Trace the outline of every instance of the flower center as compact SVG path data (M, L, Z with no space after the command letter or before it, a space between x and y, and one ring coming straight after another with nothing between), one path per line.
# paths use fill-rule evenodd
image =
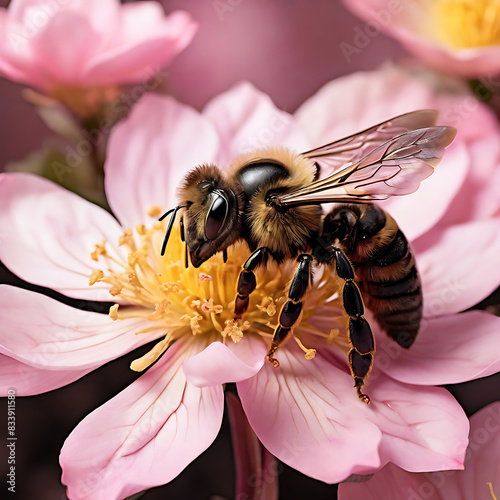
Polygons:
M76 87L59 85L51 88L46 92L50 97L62 103L75 114L83 120L95 118L115 118L116 111L113 108L110 113L108 108L112 102L118 103L123 92L119 86L80 88Z
M114 320L129 318L145 318L147 326L136 334L148 335L148 340L160 340L145 356L131 363L131 369L140 372L156 361L172 342L188 335L204 341L207 345L213 341L238 342L246 335L258 335L267 339L269 344L278 322L279 311L286 300L286 286L293 276L296 266L293 261L279 265L272 263L256 272L257 286L250 298L250 305L241 320L234 320L234 304L237 280L243 264L251 253L245 243L237 243L228 249L228 259L225 263L220 252L199 267L185 266L185 249L180 237L178 226L174 226L165 255L160 256L160 249L165 233L165 222L156 222L150 230L140 224L135 230L125 229L117 245L126 251L119 253L106 242L97 243L91 256L94 261L106 263L104 268L93 270L88 283L104 282L110 284L109 293L118 299L121 305L115 303L110 309L109 315ZM303 310L303 318L299 328L309 338L316 338L329 342L333 341L344 328L345 320L340 308L337 282L328 279L331 273L327 268L317 271L314 283L307 295ZM307 321L319 310L332 322L326 333ZM309 360L314 356L314 349L305 348L300 339L300 332L293 336ZM158 207L152 207L147 214L155 217L162 212ZM339 345L348 350L347 341L339 339Z
M436 31L435 36L443 43L454 49L461 49L500 45L500 0L426 0L428 6L436 24Z

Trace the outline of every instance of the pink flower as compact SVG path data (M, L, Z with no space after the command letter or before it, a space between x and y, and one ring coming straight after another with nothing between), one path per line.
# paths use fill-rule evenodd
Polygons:
M381 332L376 331L378 352L366 389L372 400L370 407L359 402L347 364L344 324L339 302L319 270L295 337L279 350L279 369L264 361L277 309L294 264L262 271L243 323L232 322L235 281L249 250L243 244L232 247L226 265L218 254L197 269L183 267L183 249L177 234L172 236L164 259L159 254L165 227L155 221L160 213L176 204L175 191L186 172L197 164L213 162L225 168L234 156L257 147L278 144L302 151L411 109L435 107L449 109L468 101L466 96L437 94L426 83L396 70L351 75L325 86L292 116L275 108L270 99L248 84L241 84L210 102L201 114L169 97L148 94L112 133L105 173L108 200L119 222L104 211L44 179L24 174L4 174L0 179L0 233L7 237L0 249L0 259L18 276L76 298L116 302L108 316L73 309L38 294L6 286L0 288L3 309L0 313L3 391L15 386L19 395L37 394L68 384L115 357L154 340L153 348L130 365L135 371L147 369L132 385L84 419L66 441L60 457L69 499L120 499L171 480L212 443L219 430L223 408L223 383L235 382L246 414L259 439L273 455L305 474L332 484L355 474L371 474L390 462L412 472L462 468L469 422L460 407L446 390L431 385L467 380L496 372L500 365L497 335L500 319L479 311L454 314L485 298L500 282L500 223L491 172L498 167L499 128L488 110L479 104L463 121L458 137L434 176L425 181L421 191L386 204L414 243L424 286L425 322L415 345L405 353Z
M481 1L467 0L442 0L424 1L402 0L395 1L379 0L344 0L345 4L356 14L366 21L365 33L361 30L360 38L365 35L367 41L381 30L386 32L398 40L413 54L430 66L444 72L468 77L485 76L494 76L500 72L500 31L499 26L500 6L496 0ZM343 46L349 52L364 49L355 45L351 47Z
M357 500L361 498L368 500L399 500L403 498L410 500L459 500L484 499L495 500L495 491L498 495L500 488L500 402L495 402L475 413L470 420L470 439L465 461L465 471L446 471L426 473L410 473L390 464L385 467L366 483L352 484L342 484L339 488L339 500Z
M128 3L123 5L117 0L12 0L8 8L0 8L0 74L12 80L29 85L51 94L60 92L62 88L78 89L87 88L99 88L126 83L145 82L154 76L182 50L186 47L194 35L197 26L186 12L178 11L166 17L160 4L154 1Z

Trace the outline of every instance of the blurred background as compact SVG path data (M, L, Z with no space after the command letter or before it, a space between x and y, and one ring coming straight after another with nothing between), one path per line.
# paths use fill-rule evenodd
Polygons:
M270 96L278 106L290 113L328 81L351 72L375 68L389 59L396 60L407 57L399 43L381 34L371 38L367 47L347 61L340 47L341 42L353 42L356 27L365 25L363 21L349 13L337 0L161 0L166 12L178 9L186 9L200 24L199 31L187 49L181 53L169 68L165 91L200 110L212 98L240 80L248 80ZM135 352L92 373L67 387L43 395L17 399L18 462L17 467L18 488L17 499L60 500L67 498L61 482L58 455L65 438L82 418L125 387L138 376L129 369L130 362L139 355ZM170 484L149 491L142 497L146 500L197 500L234 498L234 468L228 422L225 420L220 434L213 445ZM9 162L19 160L49 141L52 135L33 110L21 97L22 86L0 78L0 170ZM284 500L309 498L320 499L336 499L336 486L319 483L279 463L280 498ZM499 376L449 387L469 415L498 397ZM0 281L25 286L3 267L0 271ZM0 461L0 474L5 478L6 459ZM0 6L7 6L9 1L0 0ZM77 301L64 301L82 307ZM147 352L149 345L139 351ZM3 412L7 403L2 400Z

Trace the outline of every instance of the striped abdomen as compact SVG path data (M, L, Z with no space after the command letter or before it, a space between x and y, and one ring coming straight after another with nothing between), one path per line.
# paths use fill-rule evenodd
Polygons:
M422 295L420 281L414 258L406 238L400 230L392 217L377 206L372 204L344 205L334 209L324 220L324 233L339 237L343 249L355 267L357 279L363 294L363 298L367 306L373 313L380 326L403 347L410 347L417 335L422 317Z

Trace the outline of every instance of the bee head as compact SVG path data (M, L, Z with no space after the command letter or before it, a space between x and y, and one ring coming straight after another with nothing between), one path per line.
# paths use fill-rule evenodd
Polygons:
M185 209L182 214L181 225L182 229L181 234L187 244L192 265L196 268L217 252L224 250L232 244L240 237L241 227L241 220L238 208L242 206L243 195L237 187L224 178L218 167L203 165L188 173L179 192L181 200L179 207Z

